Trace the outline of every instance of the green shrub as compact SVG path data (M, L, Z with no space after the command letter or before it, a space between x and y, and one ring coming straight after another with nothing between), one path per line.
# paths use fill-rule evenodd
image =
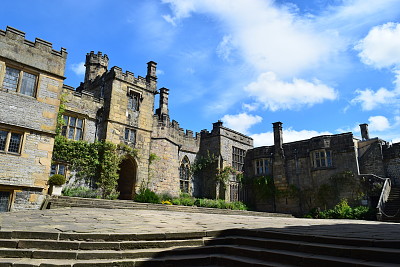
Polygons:
M53 175L49 178L48 183L50 185L60 186L64 184L65 184L66 180L65 176L64 176L60 174L55 174Z
M369 220L376 220L376 211L370 207L358 206L353 208L349 206L346 199L342 199L333 209L329 209L324 211L320 211L317 209L312 209L305 217L309 218L332 219L348 219Z
M64 187L62 193L65 196L75 197L90 198L101 198L101 193L99 190L95 190L90 188L84 187Z
M180 193L180 198L191 198L191 195L188 193Z
M169 193L164 193L160 195L159 196L160 200L163 201L169 201L171 202L173 198Z
M183 197L185 198L180 198L180 201L181 205L188 206L194 206L195 200L195 198L189 197Z
M179 198L176 198L172 200L172 204L175 205L181 205L181 202Z
M134 201L138 202L147 203L160 203L160 199L158 195L154 192L147 188L141 188L139 194L135 195L134 200Z

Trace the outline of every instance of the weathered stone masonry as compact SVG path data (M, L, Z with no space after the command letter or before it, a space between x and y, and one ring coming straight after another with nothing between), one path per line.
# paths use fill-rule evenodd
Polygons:
M40 206L47 189L47 182L50 170L56 125L56 117L60 102L60 97L67 54L64 48L59 51L53 50L51 43L38 38L33 42L25 39L25 33L7 26L6 31L0 31L0 131L8 133L4 149L0 151L0 188L2 209L18 210L23 209L36 209ZM14 91L5 85L5 78L10 70L20 73L17 80L18 86ZM22 80L25 79L24 73L28 73L34 80L33 91L28 95L22 91ZM21 134L20 144L16 152L10 152L10 133Z
M249 137L225 127L221 121L214 123L211 131L203 130L199 133L182 129L178 122L170 118L168 103L170 89L157 87L156 62L148 62L145 78L115 66L108 69L109 58L106 54L90 52L86 56L86 67L85 80L76 88L64 85L64 71L67 54L64 48L59 51L53 50L51 43L37 38L34 42L26 40L24 32L8 27L5 32L0 30L0 211L38 208L47 192L47 181L51 170L57 170L51 165L58 109L62 98L65 102L66 110L64 114L68 124L63 126L62 134L71 139L89 141L106 140L116 144L123 143L139 151L138 158L127 157L120 165L118 187L121 199L132 199L142 185L158 193L167 193L175 197L183 191L198 197L219 198L230 200L245 200L253 204L260 210L296 213L306 212L308 208L320 205L308 195L295 199L286 197L260 201L252 188L243 189L236 175L242 173L248 179L253 180L262 176L270 176L278 190L287 190L294 186L304 192L311 188L316 188L326 183L332 176L342 172L350 172L356 175L371 174L391 178L394 185L400 185L400 145L389 143L378 138L370 138L367 124L360 124L362 140L355 138L352 133L319 136L291 143L283 143L282 122L273 122L274 145L253 148L253 140ZM193 175L189 170L195 162L209 155L217 159L209 168ZM237 174L231 174L224 186L216 180L216 172L231 166ZM159 106L155 109L155 95L160 94ZM347 189L339 194L345 198L349 193Z

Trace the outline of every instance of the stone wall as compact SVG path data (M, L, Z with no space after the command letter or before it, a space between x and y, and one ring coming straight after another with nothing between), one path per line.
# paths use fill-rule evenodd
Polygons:
M383 149L384 165L386 173L386 177L392 178L391 179L394 185L399 186L400 186L400 143L396 143L389 147L385 147L385 149Z
M245 135L223 126L223 122L219 121L213 124L213 128L211 132L204 130L201 132L200 155L204 157L209 154L217 157L218 161L215 165L210 167L210 170L207 170L201 174L203 185L203 193L206 197L213 198L220 198L230 201L230 183L236 184L236 176L232 174L225 189L216 182L215 179L216 168L222 169L228 166L232 166L233 147L246 151L253 148L253 139Z
M102 128L100 128L98 124L100 120L99 116L104 104L104 99L101 99L94 97L92 92L86 91L82 91L78 92L74 90L74 88L64 85L63 90L63 97L64 95L66 109L64 114L67 115L77 116L78 117L84 119L84 123L83 140L90 142L94 142L94 141L99 139L99 136L102 136Z
M190 166L195 162L199 148L200 139L197 134L193 137L193 132L189 130L184 131L179 125L179 123L175 121L170 122L168 117L165 121L159 120L159 116L155 115L153 117L153 128L151 144L151 152L160 158L151 166L152 172L152 185L159 193L168 193L179 197L180 189L180 179L179 170L181 162L185 156L188 158ZM194 195L197 195L200 190L198 181L191 177L189 188L189 192Z
M359 142L358 146L362 148L363 152L359 158L359 166L361 174L374 174L382 177L386 177L384 165L382 159L383 159L382 150L382 140L375 139ZM364 147L363 142L368 142Z
M173 196L179 196L180 192L179 175L179 158L178 156L179 146L167 139L161 138L159 139L152 139L151 149L151 153L156 154L159 159L155 160L150 167L150 174L149 178L150 182L150 189L151 189L158 193L167 193Z
M271 165L272 169L270 173L275 180L274 176L277 172L276 168L282 168L279 172L284 176L287 182L286 186L281 186L280 190L286 190L291 184L298 188L303 192L316 190L322 185L330 183L330 179L333 175L349 171L356 175L358 174L357 156L355 142L352 133L345 133L343 134L320 136L306 140L283 144L283 157L277 159L274 146L256 148L249 151L246 160L246 173L250 178L255 176L254 160L262 158L272 161ZM308 199L301 199L288 197L272 199L268 202L265 200L252 200L261 204L267 209L273 208L269 211L300 213L306 212L312 206L316 207L320 205L315 198L309 194ZM332 155L332 166L328 167L321 167L317 168L313 166L312 151L322 150L331 151ZM352 187L341 192L340 197L348 197L351 193ZM272 163L278 159L281 163L279 165Z
M47 190L47 181L49 177L56 124L57 113L59 108L61 91L67 53L63 48L59 51L52 50L52 43L36 38L35 43L25 39L25 34L8 26L5 32L0 30L0 129L23 134L19 153L0 152L0 190L10 192L11 209L14 210L39 207ZM12 92L2 87L6 71L6 66L36 75L35 92L33 96L24 95L18 92Z

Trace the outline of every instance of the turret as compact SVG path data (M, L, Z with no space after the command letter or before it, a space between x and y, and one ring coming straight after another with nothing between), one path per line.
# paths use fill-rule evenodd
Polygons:
M102 52L98 52L96 55L93 50L91 52L86 55L86 60L85 65L86 69L85 74L85 83L89 81L93 81L97 76L100 76L107 72L109 60L108 56L106 54L102 55Z

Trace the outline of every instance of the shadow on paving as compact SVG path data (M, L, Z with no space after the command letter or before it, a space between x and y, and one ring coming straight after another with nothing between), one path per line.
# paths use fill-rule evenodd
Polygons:
M233 229L205 232L204 245L196 247L178 248L158 253L148 260L144 262L139 266L277 266L282 263L292 266L399 266L400 260L400 224L349 224L316 225L308 226L288 226L283 228Z

